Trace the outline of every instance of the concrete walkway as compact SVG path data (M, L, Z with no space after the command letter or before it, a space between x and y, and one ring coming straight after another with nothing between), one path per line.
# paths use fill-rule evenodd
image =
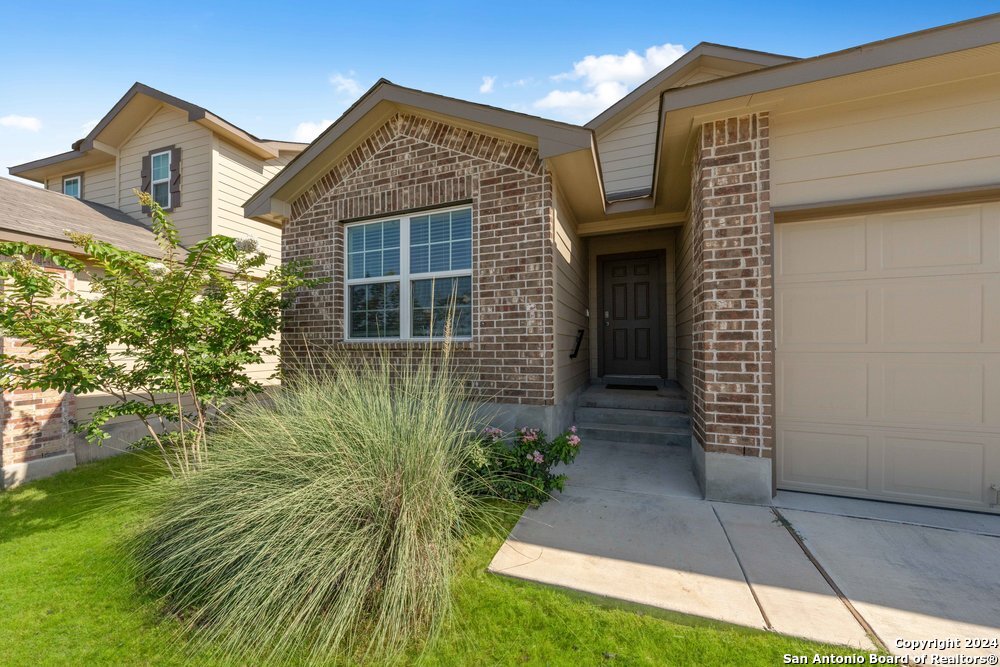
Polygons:
M896 653L926 654L934 651L897 648L896 640L959 636L1000 637L1000 539L987 533L1000 530L1000 518L929 510L928 526L900 520L920 515L908 507L896 516L883 508L868 509L850 503L853 514L846 516L837 502L824 503L805 493L780 496L777 508L703 501L691 473L689 455L683 447L586 441L577 461L565 471L570 476L565 491L537 510L527 510L489 566L492 572L712 619L856 648L873 649L880 643ZM940 527L950 513L960 530Z

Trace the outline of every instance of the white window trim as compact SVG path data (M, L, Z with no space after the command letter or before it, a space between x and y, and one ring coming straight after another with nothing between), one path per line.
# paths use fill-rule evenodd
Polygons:
M155 153L150 156L150 195L152 198L156 183L167 183L167 205L162 207L165 211L171 209L172 203L172 195L170 185L170 169L172 165L172 150L168 150ZM161 155L168 155L167 166L167 177L164 179L153 179L153 165L156 157Z
M420 280L469 276L472 280L472 303L471 334L467 336L452 336L453 341L469 341L474 338L476 326L475 310L477 305L476 284L472 269L417 273L410 273L410 226L412 218L469 209L472 217L472 263L474 267L476 252L475 212L471 203L438 209L429 209L403 214L355 221L344 225L343 264L345 283L343 310L344 341L366 343L411 342L425 343L443 340L443 337L436 337L432 334L426 337L412 337L412 321L411 284L413 280ZM383 277L348 279L349 246L347 239L349 227L398 220L400 224L400 275ZM350 285L389 283L400 283L400 337L350 337Z
M69 182L76 181L78 193L79 194L74 197L82 200L82 178L78 175L67 177L62 178L62 193L66 195L66 184Z

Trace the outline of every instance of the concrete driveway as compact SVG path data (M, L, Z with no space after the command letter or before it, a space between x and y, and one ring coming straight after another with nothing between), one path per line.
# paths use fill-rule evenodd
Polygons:
M807 494L779 494L774 508L704 501L696 487L686 449L668 446L588 442L575 463L564 471L570 476L565 491L539 509L527 511L491 563L490 571L692 615L867 650L884 647L896 654L1000 655L1000 647L922 646L918 642L945 638L1000 640L1000 517L820 497Z

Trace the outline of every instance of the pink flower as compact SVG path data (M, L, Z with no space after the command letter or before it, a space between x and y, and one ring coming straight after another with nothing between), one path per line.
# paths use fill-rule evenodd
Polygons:
M577 433L577 429L576 425L572 425L569 429L569 430L572 434L576 434Z
M538 440L538 429L524 427L520 429L521 438L525 442L533 442Z
M527 457L532 460L537 464L540 464L544 462L544 457L539 451L535 450L532 454Z
M500 428L488 427L483 430L483 434L487 437L495 441L501 439L503 436L503 432Z
M578 446L580 443L580 439L577 435L573 434L575 435L571 435L568 439L569 444L573 446Z

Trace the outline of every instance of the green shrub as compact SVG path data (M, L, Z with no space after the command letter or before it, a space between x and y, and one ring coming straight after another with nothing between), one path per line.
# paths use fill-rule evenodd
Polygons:
M150 209L151 230L161 252L157 260L81 233L66 232L75 250L68 253L19 241L0 241L0 255L12 260L0 262L0 330L32 352L0 353L0 391L52 389L79 395L99 391L104 395L97 408L74 427L95 445L111 437L105 427L114 419L134 416L147 433L144 444L158 449L171 473L179 477L196 471L207 456L205 437L215 408L228 400L263 391L263 385L249 374L248 367L262 363L277 347L267 340L280 330L281 311L296 288L317 286L322 281L305 278L305 264L291 262L265 271L267 257L254 239L212 235L184 249L176 226L149 194L135 190L139 203ZM78 292L46 267L54 265L87 277L88 292Z
M449 370L447 359L436 366L428 359L392 364L384 359L354 367L342 365L322 377L301 377L267 403L260 401L236 408L220 431L210 434L209 461L198 474L171 481L149 491L154 517L142 529L134 545L139 579L184 622L197 646L200 640L238 661L316 663L336 657L390 659L414 640L430 637L448 611L460 528L479 519L488 501L476 486L490 483L470 474L470 457L482 453L471 444L478 429L463 401L463 381Z
M581 442L574 425L565 432L550 441L542 430L527 427L518 429L509 440L501 430L494 428L485 428L481 434L481 444L485 452L485 459L478 468L489 474L491 493L505 499L538 505L549 499L552 491L564 489L565 475L551 473L552 467L558 464L569 464L576 458Z

